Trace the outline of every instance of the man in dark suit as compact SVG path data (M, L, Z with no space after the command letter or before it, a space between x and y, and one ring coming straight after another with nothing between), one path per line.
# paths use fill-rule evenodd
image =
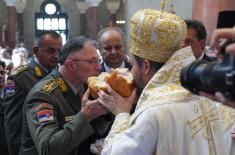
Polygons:
M98 34L97 41L98 41L100 53L102 57L103 61L101 64L102 67L101 72L106 72L110 73L111 71L111 69L120 68L129 68L130 71L131 67L131 66L129 62L129 58L126 51L127 51L125 39L124 34L120 28L116 27L109 27L102 29Z
M206 54L205 49L207 33L204 25L200 22L194 19L187 19L185 20L184 20L187 26L187 35L184 42L184 47L191 46L192 49L195 57L197 60L201 60L201 59L209 61L213 61L217 59L213 57L210 57Z
M59 50L62 45L62 40L61 36L57 33L53 31L46 31L41 33L35 41L33 48L34 59L33 57L28 64L21 66L17 67L10 75L7 80L4 90L4 109L5 107L4 116L4 122L6 138L9 151L10 155L17 155L19 152L22 130L22 116L23 104L27 94L33 86L35 84L49 73L58 66L59 56Z
M59 67L58 71L54 71L35 85L28 94L24 106L24 112L22 144L20 150L20 154L24 155L51 154L76 155L74 154L85 155L90 155L90 144L106 132L112 122L108 123L103 119L98 117L108 112L97 100L89 100L89 90L84 95L80 94L80 90L90 76L96 76L99 74L101 67L99 63L99 58L94 44L91 40L81 37L70 39L61 49L60 62L61 66Z

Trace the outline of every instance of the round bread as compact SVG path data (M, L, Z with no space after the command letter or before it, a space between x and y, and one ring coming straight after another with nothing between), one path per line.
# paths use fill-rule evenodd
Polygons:
M114 90L119 94L124 97L129 97L131 94L134 88L134 82L132 74L129 72L127 68L118 68L113 70L112 71L109 77L108 75L106 78L107 83L111 86L111 88Z
M112 70L111 74L105 73L106 72L101 73L98 77L89 77L88 80L88 88L89 86L91 96L95 99L99 97L98 96L97 92L100 90L102 90L107 93L106 82L110 85L113 90L114 90L119 94L124 97L129 97L135 87L135 86L132 74L129 72L127 68L118 68Z
M88 79L88 87L90 91L91 96L95 99L98 98L98 91L101 90L102 90L107 93L108 92L106 86L106 79L105 79L108 75L109 77L109 74L105 72L102 72L99 76L95 77L96 76L90 77Z

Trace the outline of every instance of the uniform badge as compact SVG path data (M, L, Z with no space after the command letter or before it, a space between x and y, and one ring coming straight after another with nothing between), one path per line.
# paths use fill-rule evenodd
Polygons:
M68 89L66 85L64 80L61 78L59 78L58 77L57 82L59 86L61 91L64 93L68 91Z
M52 111L53 107L51 104L45 103L41 103L34 108L36 111L39 111L43 108L51 109Z
M42 71L38 66L34 68L35 73L37 77L42 77L43 75Z
M4 88L5 89L5 93L7 94L11 94L15 93L15 82L12 80L7 80Z
M47 81L49 82L47 83L42 87L42 91L44 91L50 94L51 92L55 90L58 86L58 84L56 80L49 80L51 81Z
M42 123L48 121L53 121L54 119L53 115L53 111L51 110L45 110L37 112L38 119L40 123Z

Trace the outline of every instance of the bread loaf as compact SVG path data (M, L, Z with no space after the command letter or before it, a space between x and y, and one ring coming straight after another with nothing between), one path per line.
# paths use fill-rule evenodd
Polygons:
M112 70L111 74L105 73L104 72L102 73L97 77L89 77L88 80L88 86L90 90L91 96L96 99L98 96L97 92L100 90L102 90L107 93L106 82L110 85L113 90L114 90L119 94L124 97L129 97L131 94L135 86L133 77L131 73L129 72L127 68L118 68Z
M107 93L106 82L106 77L110 75L109 74L105 72L103 72L98 76L97 77L93 76L88 78L88 87L90 91L91 96L95 99L98 98L98 94L97 94L99 90L102 90Z

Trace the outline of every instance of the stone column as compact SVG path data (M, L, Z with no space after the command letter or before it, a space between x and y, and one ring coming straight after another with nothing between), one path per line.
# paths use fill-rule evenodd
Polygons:
M98 17L99 19L98 9L99 3L103 0L85 0L85 1L88 5L90 8L90 19L91 25L90 36L92 39L96 39L98 31L98 20L99 22Z
M110 12L111 16L110 14L110 20L112 21L111 26L115 26L116 24L116 11L119 9L120 5L120 0L114 0L110 1L106 1L106 3L107 7Z
M25 8L27 2L25 1L27 0L18 0L16 4L17 18L17 31L18 37L15 39L17 39L16 42L20 42L19 43L24 41L24 25L23 16L23 12Z
M217 25L218 14L220 11L231 10L235 10L235 1L233 0L193 0L193 9L192 18L200 21L205 25L208 35L207 40L207 44L211 43L210 42L211 36L213 32ZM230 19L233 20L235 19Z
M3 46L3 42L2 37L3 36L2 31L2 25L0 25L0 47Z
M88 26L86 17L86 13L88 9L88 6L86 2L82 1L77 1L77 8L79 9L80 13L80 23L79 21L80 25L80 35L88 37L87 34L88 30L87 28Z
M8 30L7 39L8 37L7 43L9 47L9 48L13 49L15 47L16 39L16 34L15 36L16 32L17 16L15 4L16 4L16 0L5 0L7 6L8 22L7 26Z

